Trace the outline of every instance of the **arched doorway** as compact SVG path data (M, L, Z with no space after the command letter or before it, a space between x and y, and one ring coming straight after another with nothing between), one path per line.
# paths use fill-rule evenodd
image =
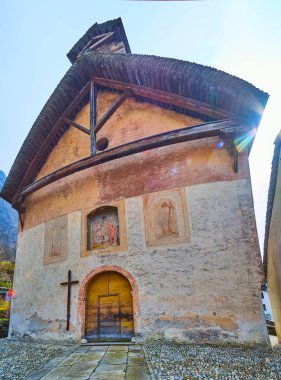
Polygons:
M130 340L134 335L134 323L133 306L132 289L130 283L127 278L120 273L112 271L106 271L94 277L89 283L87 287L86 296L85 325L85 338L89 341L123 341Z

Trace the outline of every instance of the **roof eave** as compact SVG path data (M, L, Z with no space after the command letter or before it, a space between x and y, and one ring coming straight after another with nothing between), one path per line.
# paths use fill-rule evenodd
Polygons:
M67 106L81 89L89 81L93 75L106 78L111 78L128 83L139 85L144 87L158 89L165 92L182 96L187 96L213 105L220 106L241 116L247 117L258 125L264 108L268 98L268 94L264 93L245 81L220 71L205 66L173 59L150 56L123 54L110 54L88 53L83 55L71 66L49 99L36 120L24 142L17 156L3 187L1 196L10 203L24 174L28 168L34 156ZM61 126L63 133L69 126ZM260 113L255 112L260 109Z

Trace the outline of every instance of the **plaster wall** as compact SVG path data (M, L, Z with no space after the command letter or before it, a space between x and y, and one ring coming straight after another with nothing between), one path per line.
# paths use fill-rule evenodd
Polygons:
M97 140L103 137L107 137L109 141L108 149L139 139L157 134L166 131L177 129L202 123L201 119L196 119L192 117L181 114L144 102L138 102L133 98L129 97L124 102L116 111L97 134ZM90 155L90 140L89 136L73 127L69 127L52 151L39 173L37 179L41 178L50 173L66 165ZM120 95L112 92L98 92L97 99L97 122ZM90 107L87 103L76 116L74 120L79 124L89 129L90 111Z
M83 297L78 299L79 286L73 286L71 300L71 328L69 332L65 330L67 289L59 284L67 280L67 270L72 269L74 279L84 283L89 273L105 266L117 266L130 275L134 287L135 303L135 332L138 339L161 338L197 342L266 343L267 339L260 294L262 274L253 206L247 153L239 154L239 173L233 172L233 151L226 141L221 149L217 148L218 138L208 138L156 149L120 159L88 169L57 181L28 196L25 202L24 229L19 231L15 278L15 297L13 301L10 328L10 336L20 337L24 336L47 340L54 339L79 340L83 334ZM109 137L109 148L147 136L195 124L201 124L199 120L129 98L122 105L99 132L98 137ZM179 244L146 247L144 225L143 195L182 188L186 198L189 232L188 237ZM100 206L124 201L124 211L127 243L122 251L95 253L83 256L80 249L83 244L81 232L85 226L85 213ZM89 155L89 136L70 126L53 150L36 178L40 178L61 167ZM44 242L46 222L66 214L68 223L67 244L67 258L63 261L44 265ZM116 98L116 94L106 92L98 94L98 120ZM87 104L76 117L76 122L88 127L89 108Z
M277 180L274 200L271 219L270 228L269 238L268 243L268 255L267 278L268 290L273 313L273 317L275 324L277 335L279 342L281 342L281 254L280 250L281 244L281 227L280 223L281 207L281 177L280 152L279 155L279 159Z
M239 173L233 173L233 152L226 142L222 149L217 148L218 138L209 138L200 140L183 143L156 149L120 159L87 169L57 181L28 196L25 202L24 230L28 229L58 216L106 203L157 191L201 183L220 181L230 181L249 177L247 156L243 152L239 156ZM97 138L106 137L110 140L108 149L147 136L196 124L200 124L200 120L196 119L146 103L137 102L132 98L128 98L106 123L98 134ZM58 143L53 149L38 175L37 180L66 165L90 155L89 147L90 141L89 136L71 126L63 135ZM101 117L116 98L117 94L106 92L99 92L97 102L97 120ZM85 105L74 121L88 128L89 120L89 105Z
M81 229L81 209L68 214L68 260L60 263L43 265L45 223L41 223L26 230L19 234L15 279L15 297L13 301L10 328L10 337L19 337L26 336L38 339L62 339L79 340L83 333L83 323L78 297L79 287L89 272L105 265L118 266L130 273L138 287L138 308L135 324L136 335L139 339L162 338L181 341L196 342L226 342L251 344L268 342L260 297L261 273L250 184L247 178L233 181L221 181L188 186L184 187L188 214L190 233L190 241L182 244L167 246L146 247L145 238L142 196L136 196L125 199L125 209L128 247L126 251L121 252L98 254L84 257L80 257ZM74 280L79 280L80 284L72 287L71 322L70 332L65 331L67 289L59 284L66 280L68 268L72 270Z

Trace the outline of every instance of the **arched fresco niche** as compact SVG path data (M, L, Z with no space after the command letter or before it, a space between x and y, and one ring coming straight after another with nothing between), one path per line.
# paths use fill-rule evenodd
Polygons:
M120 233L118 213L118 208L113 206L103 206L96 209L87 215L87 250L96 250L96 249L112 247L120 245Z

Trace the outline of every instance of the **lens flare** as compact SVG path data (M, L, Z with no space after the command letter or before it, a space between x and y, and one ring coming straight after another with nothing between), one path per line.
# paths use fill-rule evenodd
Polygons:
M235 147L236 149L239 153L244 151L247 147L253 140L256 134L256 130L255 128L244 134L238 137L234 140Z
M224 145L224 142L223 141L219 141L217 144L217 148L221 149Z
M172 174L176 174L178 171L176 167L174 167L170 169L170 171Z

